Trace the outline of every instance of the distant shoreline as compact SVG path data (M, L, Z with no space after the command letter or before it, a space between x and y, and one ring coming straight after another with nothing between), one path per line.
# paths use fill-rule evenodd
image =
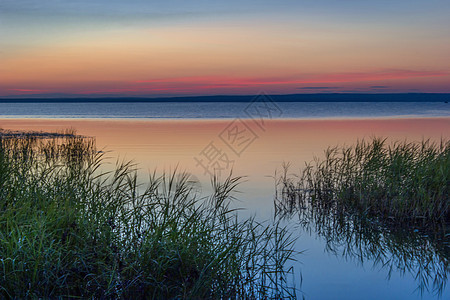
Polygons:
M450 93L406 93L384 94L355 94L331 93L329 94L298 94L276 95L267 95L263 94L257 95L227 95L205 96L167 97L159 97L155 98L143 97L114 97L102 95L94 97L80 97L77 95L50 95L48 96L34 95L26 97L13 96L5 97L0 97L0 103L102 103L127 103L176 102L180 103L201 102L250 102L256 100L267 101L263 99L270 99L276 102L450 102Z

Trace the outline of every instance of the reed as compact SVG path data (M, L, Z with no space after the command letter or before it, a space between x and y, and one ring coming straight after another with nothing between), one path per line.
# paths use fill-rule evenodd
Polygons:
M39 136L31 135L0 136L0 293L2 298L148 298L152 299L179 298L214 298L219 299L264 298L295 298L296 290L287 282L286 262L294 257L293 241L287 229L276 223L258 223L253 218L241 220L229 204L240 178L230 177L222 182L215 177L212 181L214 192L211 196L200 198L194 191L188 174L181 172L151 175L146 186L139 185L136 168L132 163L119 163L116 169L106 173L102 172L103 154L95 149L95 140L71 134L62 136Z
M316 205L334 207L337 213L356 213L360 215L379 220L384 223L390 223L398 225L439 226L450 221L450 203L449 199L450 173L450 141L444 141L437 143L426 140L419 142L399 142L387 143L386 139L374 138L370 141L360 140L353 146L328 148L323 159L315 158L314 162L307 164L303 171L295 179L286 175L282 177L284 193L288 194L293 205L300 205L307 200Z

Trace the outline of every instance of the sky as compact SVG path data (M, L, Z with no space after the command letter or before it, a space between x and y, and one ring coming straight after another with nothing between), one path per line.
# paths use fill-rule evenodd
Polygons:
M39 0L0 0L0 97L40 95L119 96L133 96L244 95L256 94L263 92L272 94L313 93L349 93L450 92L450 0L380 0L376 1L354 0L263 0L193 1L171 0L160 1L138 0Z

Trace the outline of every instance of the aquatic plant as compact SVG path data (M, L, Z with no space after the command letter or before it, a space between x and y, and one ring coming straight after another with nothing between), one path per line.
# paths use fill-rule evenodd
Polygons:
M212 181L214 195L201 198L193 191L189 176L182 172L150 175L147 186L139 185L135 165L126 162L118 163L116 169L110 172L102 172L103 154L95 149L95 140L74 135L52 137L29 135L0 136L0 296L7 298L43 297L120 298L215 298L219 299L262 298L296 298L296 290L287 282L286 262L294 257L293 241L287 229L277 223L259 223L252 218L241 220L230 206L234 190L241 179L230 176L222 182L215 177Z
M289 194L292 201L300 203L308 198L314 205L335 207L338 212L354 213L399 225L437 226L450 221L450 203L449 199L450 179L450 141L443 141L436 143L426 140L419 142L395 142L388 144L385 139L375 138L368 142L364 140L358 141L355 146L348 146L328 148L323 159L315 158L314 162L308 163L299 176L289 183L285 175L284 192Z

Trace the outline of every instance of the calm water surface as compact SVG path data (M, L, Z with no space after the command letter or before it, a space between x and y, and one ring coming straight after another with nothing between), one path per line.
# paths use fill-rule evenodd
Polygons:
M255 98L255 102L251 103L135 103L24 103L0 103L0 115L4 118L125 118L141 118L146 119L150 118L211 119L233 118L245 116L244 112L246 108L250 110L263 102L272 104L269 98ZM450 117L450 104L442 102L423 103L419 102L396 102L392 103L384 102L362 102L358 103L342 102L328 102L316 103L312 102L292 103L275 103L277 110L273 110L273 117L280 118L321 118L396 117Z
M248 104L225 103L181 104L145 103L141 105L119 104L71 104L0 104L0 128L15 130L35 130L54 131L73 127L81 134L96 137L98 147L107 151L113 163L116 158L133 159L139 166L143 174L153 170L166 171L176 168L188 171L199 179L203 192L209 192L209 172L222 173L223 177L233 169L233 175L246 177L236 196L241 200L234 205L245 208L242 215L253 215L262 220L273 217L275 184L272 177L284 162L292 162L292 172L299 172L305 162L322 155L324 149L332 145L352 144L358 139L383 136L393 140L412 140L449 138L450 129L450 112L448 104L440 103L332 103L285 103L277 104L278 111L273 109L272 121L267 114L253 119L243 112ZM300 226L299 217L294 215L288 222L299 236L295 248L304 252L296 265L296 284L303 292L307 299L438 299L432 292L424 291L422 295L417 288L427 277L432 288L434 276L429 278L422 273L420 255L434 254L419 249L434 249L432 244L421 237L406 238L396 245L406 249L400 253L387 246L380 247L383 253L376 249L358 252L364 246L353 241L348 242L321 234L325 225ZM449 259L449 244L442 246L441 256L427 262L439 273L439 258ZM403 272L399 263L403 259L409 260L410 271ZM388 246L392 236L374 233ZM443 288L441 299L450 299L450 290Z

